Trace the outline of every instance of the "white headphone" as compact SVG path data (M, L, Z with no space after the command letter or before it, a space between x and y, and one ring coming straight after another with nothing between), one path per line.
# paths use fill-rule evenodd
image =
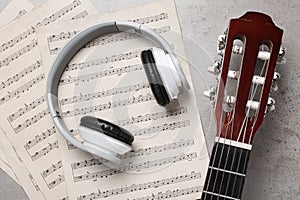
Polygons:
M81 32L73 38L70 42L66 44L57 57L48 76L46 93L49 111L54 122L58 130L71 144L80 149L88 152L97 157L100 157L112 162L113 166L119 165L121 161L118 155L122 155L128 152L132 149L132 143L134 139L133 135L126 130L116 125L104 120L90 116L82 116L78 130L83 143L76 139L67 128L61 117L58 101L58 88L60 79L67 65L77 52L89 42L98 37L111 33L116 33L124 31L134 30L138 34L140 34L152 40L160 46L160 48L152 48L141 53L141 58L144 68L147 77L152 91L157 103L163 106L167 105L171 101L176 100L182 88L189 89L189 84L171 47L165 39L151 29L136 23L128 22L106 22L91 27Z

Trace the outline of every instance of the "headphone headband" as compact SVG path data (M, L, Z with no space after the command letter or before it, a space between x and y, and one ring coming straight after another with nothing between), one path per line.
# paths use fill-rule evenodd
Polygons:
M79 33L66 44L57 57L48 76L47 83L46 95L50 114L57 128L67 140L71 142L76 147L86 151L85 146L74 137L73 137L61 118L60 113L58 102L58 92L59 82L62 75L66 67L71 60L81 48L91 41L101 36L112 33L117 33L126 31L133 30L138 34L141 34L148 38L152 40L156 43L169 55L175 66L179 76L181 78L182 84L186 89L189 89L189 85L185 77L178 61L171 47L165 39L151 29L139 24L131 22L106 22L91 27Z

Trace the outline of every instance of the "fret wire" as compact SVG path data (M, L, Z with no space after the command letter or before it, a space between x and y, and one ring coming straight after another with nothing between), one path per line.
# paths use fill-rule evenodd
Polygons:
M231 120L228 124L226 128L226 131L225 138L222 150L220 157L222 157L225 145L225 142L227 138L227 134L230 132L228 130L229 126L233 120L232 118ZM217 177L218 175L218 170L215 178L213 187L212 191L214 191L216 186ZM218 168L220 167L220 163L219 161ZM228 151L229 152L230 150L230 145ZM227 160L228 158L228 154L226 158ZM223 171L223 175L224 177L224 173ZM216 144L219 145L219 144L220 143ZM210 200L212 198L211 196ZM221 184L220 187L221 189ZM221 128L220 130L222 130ZM230 114L231 116L231 113Z

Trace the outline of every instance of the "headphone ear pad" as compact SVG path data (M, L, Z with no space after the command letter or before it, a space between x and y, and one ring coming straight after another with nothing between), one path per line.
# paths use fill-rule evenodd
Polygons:
M123 128L107 121L91 116L84 116L81 118L80 125L84 127L103 134L110 137L115 139L127 145L132 146L132 142L134 141L134 136L129 132Z
M153 94L156 100L159 105L163 106L167 105L170 101L170 99L168 96L166 89L163 84L161 77L158 70L151 50L145 50L141 52L141 58L144 69L145 72Z

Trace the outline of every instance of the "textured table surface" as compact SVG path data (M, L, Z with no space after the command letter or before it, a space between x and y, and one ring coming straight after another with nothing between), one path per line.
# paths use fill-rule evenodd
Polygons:
M240 16L249 10L264 12L272 17L275 24L284 29L284 36L283 41L284 45L288 50L286 57L288 63L278 69L282 76L279 85L279 90L272 95L276 101L276 108L275 112L268 116L265 120L254 140L254 145L249 164L248 173L243 196L243 200L300 200L300 133L296 130L300 130L299 120L300 118L300 82L298 78L300 77L300 69L298 65L300 58L299 54L300 50L299 34L300 32L300 1L296 0L254 0L250 1L240 0L230 0L222 1L212 0L208 1L202 0L176 0L177 8L183 34L197 42L205 50L212 60L217 58L216 51L216 40L218 35L222 33L227 26L230 18L235 18ZM28 199L20 187L0 169L0 199L9 199L13 200ZM126 8L137 5L153 2L152 0L125 0L121 1L113 0L101 1L94 0L100 12ZM1 11L10 0L0 0ZM37 0L33 1L33 3L39 2Z

